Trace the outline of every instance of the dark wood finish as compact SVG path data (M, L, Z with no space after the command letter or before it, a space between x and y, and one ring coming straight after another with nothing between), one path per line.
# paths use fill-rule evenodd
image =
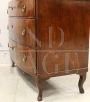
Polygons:
M44 49L49 49L49 28L51 32L52 30L52 40L53 40L52 44L52 49L69 50L84 50L88 49L88 43L89 31L90 19L89 21L90 13L90 3L86 1L79 2L81 1L77 0L57 0L57 2L54 0L39 0L38 7L38 15L37 15L39 19L38 20L38 28L37 38L41 41L42 45L41 47L40 47L37 45L39 48ZM62 40L63 38L61 39L61 33L65 33L63 34L64 38L64 43ZM62 45L61 42L62 41ZM59 45L61 44L61 46Z
M80 93L83 94L84 92L84 90L83 85L86 79L86 73L80 75L79 83L78 84Z
M21 19L16 18L18 19L12 18L10 18L9 21L10 22L8 26L9 26L9 36L11 40L12 38L12 40L24 45L34 48L35 48L35 19L23 19L19 18Z
M42 95L43 91L42 86L43 81L44 81L52 77L74 74L79 74L80 76L79 82L78 85L80 93L84 93L83 85L86 79L86 75L88 70L88 56L89 48L90 18L90 1L88 0L19 0L14 0L9 3L8 11L9 17L9 23L8 27L9 31L9 39L10 39L9 43L10 51L10 55L13 61L16 65L18 67L24 71L26 73L27 73L35 78L38 90L39 90L38 101L42 101ZM33 60L29 58L32 56Z
M36 82L38 90L38 96L37 100L40 101L42 101L42 97L43 93L42 94L43 90L43 81L45 81L37 77L36 78Z

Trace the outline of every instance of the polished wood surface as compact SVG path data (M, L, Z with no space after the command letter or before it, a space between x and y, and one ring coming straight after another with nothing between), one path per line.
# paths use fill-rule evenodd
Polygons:
M52 47L53 49L68 50L87 50L88 48L89 29L90 23L90 3L84 1L80 2L79 0L57 0L57 2L54 0L39 0L38 7L38 30L37 37L41 42L42 46L36 45L42 49L49 49L49 31L52 31ZM63 35L60 33L64 33ZM64 38L61 37L64 36ZM69 2L66 2L67 1ZM62 41L63 40L65 41Z
M25 19L19 18L21 19L16 18L18 19L14 18L10 18L9 21L10 22L8 26L9 28L9 38L12 39L12 40L17 42L23 45L30 46L28 47L35 48L35 35L36 37L35 32L35 19Z
M77 73L77 75L80 71L81 69L83 72L87 72L88 64L88 52L59 52L61 51L55 52L51 52L53 51L49 52L48 51L46 52L38 52L37 62L38 66L37 69L38 67L38 74L40 77L44 77L48 78L46 77L56 76L60 74L61 75L73 73Z
M90 0L12 0L9 4L7 14L8 12L9 18L9 22L8 26L9 32L9 44L10 54L12 61L12 66L16 65L18 67L30 75L35 79L38 89L39 92L38 97L38 101L42 100L43 85L43 81L49 79L49 78L58 76L74 74L78 74L80 77L78 85L80 93L84 93L84 90L83 85L86 79L86 75L88 70L88 63L89 43L90 23Z
M57 0L57 2L54 0L40 0L40 1L38 4L38 15L37 15L39 19L38 20L37 33L37 37L41 42L41 46L37 44L37 46L38 50L42 50L39 52L37 52L37 61L38 71L39 75L45 75L45 72L47 72L55 75L55 65L58 64L58 71L63 71L67 73L69 73L69 71L73 70L77 70L77 72L78 74L78 70L83 69L81 68L87 69L88 67L88 57L89 41L89 37L90 13L90 3L86 2L88 1L83 1L81 2L77 0L78 1L69 1L67 2L66 0L64 1ZM65 57L66 57L69 56L69 64L68 68L65 68ZM46 55L46 68L41 68L43 67L41 63L45 57ZM52 45L49 45L50 34L51 34L52 40ZM49 54L49 49L52 52L50 53ZM46 74L46 76L48 76L47 73ZM51 33L48 32L52 31L51 32ZM67 71L68 69L68 72Z

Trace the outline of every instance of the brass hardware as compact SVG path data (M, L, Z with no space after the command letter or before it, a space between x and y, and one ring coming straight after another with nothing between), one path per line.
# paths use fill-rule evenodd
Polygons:
M22 60L24 64L25 62L26 64L27 58L26 53L24 53L23 56Z
M11 47L9 45L9 49L10 48L13 50L15 49L15 47Z
M13 10L13 7L8 6L10 7L8 8Z
M12 49L13 50L16 48L13 46L11 47L8 42L8 47Z
M25 28L22 32L22 36L25 36L26 32L26 30Z
M23 13L26 12L26 5L23 5L22 10Z

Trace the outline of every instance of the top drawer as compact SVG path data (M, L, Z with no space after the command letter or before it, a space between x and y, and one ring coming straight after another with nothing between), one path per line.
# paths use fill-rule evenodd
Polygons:
M23 17L21 16L26 17L35 17L35 0L14 0L10 2L9 1L8 10L7 12L9 16L12 16Z

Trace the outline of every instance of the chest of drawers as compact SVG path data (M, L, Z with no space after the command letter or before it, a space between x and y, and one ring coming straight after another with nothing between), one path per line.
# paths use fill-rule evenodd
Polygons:
M90 28L89 30L90 22L90 1L88 0L13 0L9 2L9 3L7 12L9 16L9 22L8 26L9 32L9 44L8 44L10 51L10 55L12 62L12 66L16 65L17 67L21 69L26 73L27 73L32 76L35 80L36 81L39 92L38 99L40 102L42 99L42 82L52 77L60 76L64 75L77 74L80 76L79 82L78 84L80 93L84 93L83 85L85 80L86 80L86 74L88 70L88 62L89 42L89 38Z

